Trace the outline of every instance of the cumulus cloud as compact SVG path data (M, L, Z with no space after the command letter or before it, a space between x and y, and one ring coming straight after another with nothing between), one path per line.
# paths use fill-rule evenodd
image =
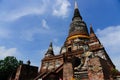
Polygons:
M120 53L119 55L120 51L120 48L119 50L120 46L120 34L119 36L120 32L120 25L116 26L111 26L107 27L104 29L103 30L99 29L98 29L96 33L97 33L98 37L99 37L101 42L102 42L106 49L108 53L108 56L109 54L113 62L120 71L120 65L117 63L120 63Z
M23 9L19 9L19 11L15 10L16 11L11 11L9 14L5 13L5 14L1 16L4 22L5 21L13 21L18 19L24 16L32 14L42 14L44 11L44 9L34 8L27 8Z
M54 37L53 42L58 43L59 40L56 38L55 39Z
M46 29L49 29L49 27L46 20L44 18L42 21L42 27Z
M6 7L2 9L1 7L0 10L1 8L0 12L1 10L0 17L0 21L13 21L18 19L22 17L27 15L31 15L36 14L34 15L39 15L43 14L46 10L47 4L49 3L46 3L50 0L43 1L45 0L40 0L42 1L36 1L38 2L34 1L35 2L29 1L16 1L16 3L14 2L15 3L9 2L10 3L10 4L5 4L8 3L8 2L4 2L2 3L7 5L2 5L0 6L4 6ZM28 4L23 4L26 3Z
M4 46L0 46L0 57L1 59L7 56L14 56L18 54L17 48L7 48Z
M61 47L56 45L53 45L54 52L55 54L59 54Z
M118 55L115 56L117 57L113 57L112 60L118 70L120 71L120 63L119 65L120 61L120 56Z
M52 0L56 3L55 4L54 6L53 3L49 0L32 1L26 1L28 0L22 1L15 0L17 1L13 2L8 2L10 1L6 2L4 0L3 4L5 4L0 6L4 8L0 8L1 13L0 14L0 21L14 21L21 18L22 17L29 15L44 15L44 13L48 13L48 11L51 16L52 14L56 16L65 17L66 17L69 10L69 8L70 4L68 0ZM28 4L23 4L26 3ZM10 4L7 4L8 3ZM54 13L51 13L52 12Z
M71 5L69 1L67 0L56 0L56 2L54 6L53 7L53 14L54 16L63 17L63 18L67 16L69 11L69 6Z
M120 35L119 35L120 34L120 26L111 26L104 29L102 30L99 29L97 30L97 33L101 40L101 41L104 45L110 49L110 51L114 51L114 54L119 52L119 51L120 44L118 44L120 40ZM110 48L111 48L111 49Z

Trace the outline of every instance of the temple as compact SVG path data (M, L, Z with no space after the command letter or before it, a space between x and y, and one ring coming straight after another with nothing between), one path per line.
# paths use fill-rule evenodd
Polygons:
M58 55L55 55L54 52L52 44L52 41L50 44L42 60L41 61L41 66L38 72L38 67L30 65L30 61L28 61L28 64L21 64L18 68L16 74L9 79L10 80L120 80L120 75L119 73L112 62L106 51L104 47L101 43L94 31L92 25L90 25L90 30L89 32L86 24L81 15L79 11L77 2L75 1L74 13L73 16L72 20L70 24L68 35ZM119 77L116 76L118 76L119 74Z
M72 20L70 24L69 31L68 35L62 47L61 48L60 53L57 55L55 55L53 50L52 43L50 43L50 45L44 57L41 61L41 67L39 71L38 76L33 80L114 80L116 76L115 71L116 70L115 66L112 62L105 49L96 35L93 29L91 24L90 26L90 30L89 32L86 24L81 15L79 11L77 2L75 1L74 13L73 16Z

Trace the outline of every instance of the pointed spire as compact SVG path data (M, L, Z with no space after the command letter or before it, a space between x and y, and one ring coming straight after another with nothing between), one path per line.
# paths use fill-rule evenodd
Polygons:
M48 56L54 56L54 51L53 50L52 43L51 41L48 49L45 55Z
M92 36L92 37L97 35L95 34L94 31L92 27L92 24L90 24L90 36Z
M75 5L74 9L75 7L74 11L74 15L72 19L73 21L76 17L80 18L81 21L82 19L82 18L79 11L77 3L77 1L75 0Z
M96 42L97 41L101 44L99 40L94 32L93 27L92 29L92 25L90 25L90 42L93 41L91 42Z
M92 25L90 25L90 40L89 44L93 44L91 45L89 45L90 50L95 50L99 48L103 48L102 44L101 43L98 38L94 32L93 27L92 29Z
M75 1L75 9L78 9L78 5L76 0Z
M53 50L52 43L51 41L48 49L49 50Z
M86 23L83 21L78 8L77 1L75 0L75 7L74 5L75 9L74 7L74 13L71 24L70 25L69 33L68 38L69 39L73 39L73 37L72 36L78 35L76 36L80 35L78 36L82 38L84 37L85 38L89 38L89 35ZM82 35L82 36L81 37L81 35ZM75 37L74 36L74 38L75 38Z

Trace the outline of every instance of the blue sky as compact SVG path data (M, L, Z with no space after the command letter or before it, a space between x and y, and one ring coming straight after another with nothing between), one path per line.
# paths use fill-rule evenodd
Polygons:
M27 60L31 60L31 64L33 65L40 66L41 59L43 58L46 51L51 41L53 42L54 50L55 54L58 54L60 49L64 42L68 34L69 26L73 16L74 6L74 0L24 0L0 0L0 59L2 59L7 56L14 56L18 58L16 59L23 60L26 64ZM120 45L120 0L77 0L79 9L84 21L86 22L88 29L89 29L91 23L94 29L94 30L101 42L104 46L113 62L120 71L120 53L119 49Z

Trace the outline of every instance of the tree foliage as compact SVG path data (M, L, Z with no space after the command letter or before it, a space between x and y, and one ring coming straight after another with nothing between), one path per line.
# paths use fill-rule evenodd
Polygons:
M4 58L4 60L0 60L0 80L8 80L8 79L12 74L16 72L17 67L19 66L19 62L16 58L12 56L7 56L9 57Z

